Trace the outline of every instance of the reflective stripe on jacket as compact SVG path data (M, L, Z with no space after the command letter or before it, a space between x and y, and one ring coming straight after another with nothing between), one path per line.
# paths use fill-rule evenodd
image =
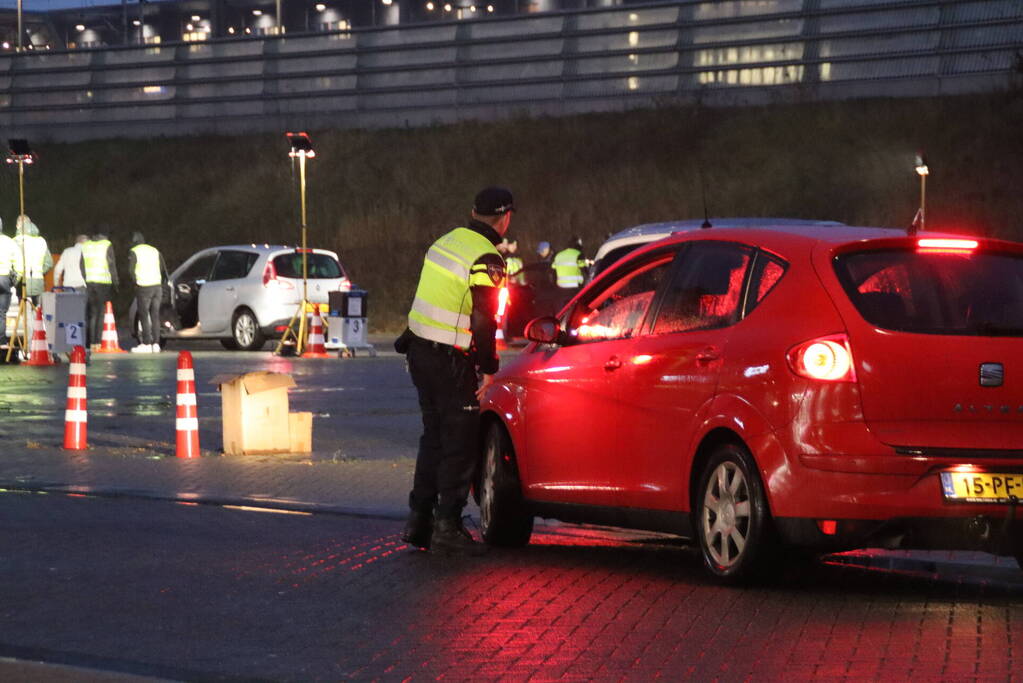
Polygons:
M496 283L485 264L475 264L483 254L499 255L497 249L486 237L471 229L459 227L444 235L431 246L426 255L415 297L408 318L408 324L411 331L421 338L453 346L464 350L469 348L472 341L471 318L473 304L471 290L473 286L499 287L503 284L499 276Z
M565 288L577 288L581 286L583 282L583 276L582 269L579 263L581 256L580 250L573 248L567 248L557 253L554 259L553 264L556 274L556 282L558 287Z
M160 285L162 281L162 275L160 265L160 255L157 249L147 244L139 244L131 248L136 260L134 274L136 286L141 287Z
M82 252L85 268L84 276L87 283L106 284L112 284L112 278L107 259L107 251L111 244L110 240L102 240L98 241L88 240L82 244Z

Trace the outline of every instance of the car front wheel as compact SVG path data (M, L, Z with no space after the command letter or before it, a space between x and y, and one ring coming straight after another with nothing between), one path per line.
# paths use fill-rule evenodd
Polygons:
M771 524L768 504L754 461L746 449L734 444L724 444L717 447L704 468L697 492L695 519L701 552L705 567L716 577L729 583L764 577L772 569L777 567L777 545Z
M481 533L485 542L491 545L507 547L521 547L528 543L533 527L533 517L529 514L523 501L521 485L515 463L513 446L504 428L496 423L490 426L485 440L480 487L480 509Z
M239 349L247 351L261 350L266 340L252 312L244 309L236 313L232 325L232 333L233 339Z

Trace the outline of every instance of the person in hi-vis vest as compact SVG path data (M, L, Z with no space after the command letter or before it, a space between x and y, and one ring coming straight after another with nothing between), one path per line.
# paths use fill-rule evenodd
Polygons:
M81 269L84 275L88 297L87 302L87 340L93 350L98 350L102 336L103 321L106 302L112 300L113 289L118 286L118 277L114 253L111 242L107 237L107 228L99 227L91 238L82 244L82 254Z
M556 283L559 288L578 288L582 286L584 279L583 274L588 262L582 255L582 240L574 235L569 241L565 248L555 255L552 266L556 274Z
M38 228L27 215L22 215L17 218L16 226L17 234L14 240L16 245L17 255L14 264L14 268L19 280L24 282L27 297L36 307L39 303L39 298L45 288L45 276L53 266L53 259L46 241L39 233Z
M496 247L507 231L514 208L512 193L501 187L487 187L476 196L470 222L443 235L427 251L405 331L395 344L396 350L407 355L408 368L418 394L424 428L420 441L409 504L409 518L400 538L408 544L441 553L477 554L484 549L463 526L461 518L475 469L479 426L479 398L499 366L495 340L499 292L505 282L505 264Z
M135 286L137 314L141 330L137 345L130 350L135 353L156 353L160 351L160 331L161 325L160 310L162 303L163 286L167 279L167 270L161 253L154 247L146 243L142 233L137 231L132 234L132 247L129 252L129 274Z

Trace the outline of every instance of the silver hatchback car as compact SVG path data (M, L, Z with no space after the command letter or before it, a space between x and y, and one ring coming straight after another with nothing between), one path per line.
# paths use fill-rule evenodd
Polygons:
M294 247L250 244L212 247L196 253L170 274L161 312L161 339L190 338L218 338L227 349L257 350L263 347L267 339L280 337L298 308L302 298L302 250ZM351 283L335 252L310 248L306 254L308 261L308 302L327 305L329 291L350 291ZM134 302L130 310L133 332L138 337L139 327Z

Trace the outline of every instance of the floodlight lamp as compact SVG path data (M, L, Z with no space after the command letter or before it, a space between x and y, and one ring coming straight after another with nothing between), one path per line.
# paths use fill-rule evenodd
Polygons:
M86 27L82 24L76 24L75 26L75 30L79 32L84 32Z
M286 136L290 144L289 157L296 157L315 158L315 153L311 141L307 133L303 132L296 133L286 132Z
M32 163L33 153L26 139L9 139L9 150L8 163L12 163L16 161L21 161L27 163Z
M929 175L929 167L926 160L922 154L918 154L915 159L915 169L918 175L923 176Z
M325 11L326 7L327 6L323 3L317 3L315 6L316 11L321 12Z

